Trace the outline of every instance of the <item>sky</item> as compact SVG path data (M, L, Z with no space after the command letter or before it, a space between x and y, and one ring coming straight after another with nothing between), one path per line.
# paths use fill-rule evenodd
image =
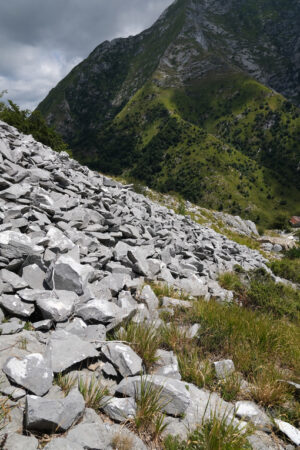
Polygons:
M5 97L11 99L23 108L33 110L54 86L77 64L89 55L94 48L105 40L134 35L148 27L156 20L166 7L171 4L173 0L0 0L0 91L7 90Z

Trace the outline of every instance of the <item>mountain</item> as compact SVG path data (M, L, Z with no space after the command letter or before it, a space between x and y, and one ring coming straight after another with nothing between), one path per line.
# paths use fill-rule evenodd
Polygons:
M284 0L176 0L162 15L153 26L136 36L102 43L94 51L51 91L38 108L47 120L68 142L78 159L93 168L115 175L125 174L164 192L175 191L188 199L201 205L242 215L264 225L274 225L299 208L300 130L300 42L299 33L300 1L290 0L288 9Z

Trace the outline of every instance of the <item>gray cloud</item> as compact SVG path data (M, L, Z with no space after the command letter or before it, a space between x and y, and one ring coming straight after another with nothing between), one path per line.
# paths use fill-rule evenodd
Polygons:
M98 45L105 40L136 34L151 25L173 0L20 0L0 1L0 91L8 89L8 97L24 108L33 109L47 94L52 87L69 72L72 67L86 57Z

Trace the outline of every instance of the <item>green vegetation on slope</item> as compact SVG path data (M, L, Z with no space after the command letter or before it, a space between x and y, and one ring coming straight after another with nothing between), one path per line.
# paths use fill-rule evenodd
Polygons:
M21 110L18 105L9 100L7 105L3 102L0 101L0 120L1 120L16 128L21 132L25 134L31 134L38 141L50 147L54 150L59 152L62 151L66 151L70 152L68 145L63 140L60 135L47 125L45 120L39 111L30 112L29 110ZM4 93L0 93L0 99Z
M107 173L132 177L161 192L177 192L186 199L212 209L222 210L248 218L264 226L271 226L277 222L279 217L295 214L299 205L299 195L297 171L297 162L299 158L299 144L300 120L299 111L279 95L241 74L231 74L210 79L185 89L160 89L149 82L134 96L121 112L98 133L94 143L97 150L84 157L84 162Z

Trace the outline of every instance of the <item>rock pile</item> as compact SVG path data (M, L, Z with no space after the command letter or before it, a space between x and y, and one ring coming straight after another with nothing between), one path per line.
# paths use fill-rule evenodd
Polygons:
M44 449L111 449L115 435L123 433L131 440L133 449L146 449L142 441L119 423L135 415L137 397L141 388L141 374L146 372L141 358L126 343L106 341L106 333L129 320L158 322L158 300L149 286L143 287L145 280L158 280L197 296L214 297L228 302L233 294L223 290L216 281L218 273L232 269L237 263L247 270L264 266L264 260L261 255L183 217L131 191L129 186L123 186L80 165L65 153L58 154L0 121L0 315L0 367L3 375L0 390L13 406L10 420L0 432L5 438L5 449L10 450L20 448L37 449L39 444L36 438L21 434L22 430L42 434L69 432L62 437L55 437ZM233 406L217 397L181 381L177 359L172 353L160 350L155 374L149 377L149 382L160 389L167 400L164 410L170 416L169 431L179 431L184 438L188 427L196 426L202 416L217 405L221 412L227 410L234 412ZM103 410L111 420L106 422L86 406L82 395L74 385L65 397L53 378L67 372L89 379L91 373L108 387L109 395ZM163 298L163 306L169 309L177 305L174 299Z

